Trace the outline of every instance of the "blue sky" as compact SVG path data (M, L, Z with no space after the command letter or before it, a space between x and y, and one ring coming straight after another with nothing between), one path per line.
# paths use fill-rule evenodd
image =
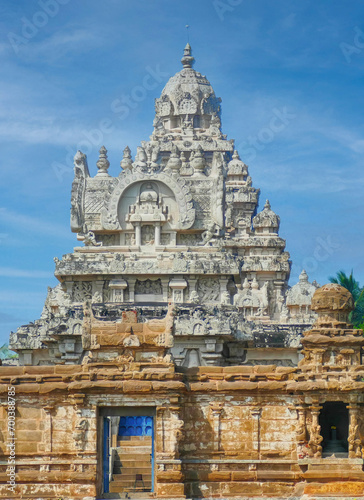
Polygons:
M78 242L69 227L70 190L73 176L71 159L78 148L86 152L93 176L101 142L108 148L112 175L118 175L122 151L128 143L134 155L140 141L148 138L152 131L154 104L168 78L181 69L180 59L186 40L186 24L190 25L189 34L198 71L207 75L222 103L224 133L235 140L242 159L249 165L254 186L261 188L261 207L267 197L281 218L281 236L285 238L293 261L292 282L296 282L301 268L305 267L311 279L323 283L339 269L353 270L356 277L364 286L363 169L364 137L363 111L364 29L364 7L362 1L322 0L318 1L224 0L175 1L167 0L39 0L3 0L0 5L1 53L0 94L1 189L0 202L0 343L7 341L10 330L39 318L48 286L55 286L53 257L69 253ZM119 105L123 99L129 102L122 113Z

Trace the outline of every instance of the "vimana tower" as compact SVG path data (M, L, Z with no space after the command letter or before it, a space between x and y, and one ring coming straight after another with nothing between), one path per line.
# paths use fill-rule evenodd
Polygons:
M258 211L260 190L254 187L246 165L221 129L221 104L207 78L193 68L194 60L188 43L182 59L182 70L170 78L156 102L151 140L142 142L134 157L126 145L117 178L110 176L106 147L101 147L96 176L91 176L85 154L77 151L71 198L71 227L81 245L55 262L59 284L48 292L41 318L11 334L10 347L20 355L18 366L0 366L1 410L0 431L0 498L84 500L107 498L159 498L352 499L364 496L363 448L364 442L364 367L362 363L363 331L352 329L347 318L354 305L350 293L339 285L310 283L304 270L295 286L288 286L291 263L284 240L278 235L280 220L267 200ZM16 454L15 465L9 462L10 450ZM16 403L8 404L8 387ZM15 418L14 432L9 424Z

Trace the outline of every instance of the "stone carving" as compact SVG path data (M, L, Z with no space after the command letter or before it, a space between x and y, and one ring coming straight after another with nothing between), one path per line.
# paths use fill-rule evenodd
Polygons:
M161 236L160 241L161 245L170 245L171 241L171 237L170 234L166 233L162 233Z
M289 290L288 281L291 265L284 241L278 235L279 218L268 205L258 211L259 190L254 188L246 166L221 131L220 104L206 78L194 70L190 46L186 46L182 71L170 80L157 103L153 134L149 142L142 142L133 163L129 148L125 148L119 178L109 177L105 148L100 154L98 174L90 179L84 154L76 155L72 202L72 230L90 237L86 248L79 246L55 262L59 286L49 290L41 318L11 333L11 346L20 355L18 360L2 360L0 378L5 391L1 396L3 429L0 437L4 448L11 409L9 394L16 392L16 420L17 486L11 498L102 498L108 476L102 468L102 416L111 419L111 446L118 442L119 417L111 416L115 408L126 408L130 416L155 407L155 468L153 496L160 498L208 497L221 498L333 498L352 498L363 491L362 453L364 444L362 351L364 344L363 333L347 324L353 301L348 291L334 284L318 288L302 273L299 284ZM327 436L326 402L339 402L344 414L348 410L350 422L348 441L349 460L322 458L323 436ZM115 470L110 467L110 489L122 489ZM301 307L299 315L293 315L295 306ZM129 483L133 489L136 468ZM122 478L128 477L124 462ZM9 485L2 484L3 495Z
M81 281L77 282L76 280L73 285L73 301L76 302L83 302L86 300L91 299L92 295L92 282L90 281Z
M135 284L135 293L138 294L153 294L155 295L162 294L162 287L161 280L159 279L155 280L155 281L148 279L144 281L137 280Z
M130 170L132 169L133 161L132 163L131 151L129 147L127 146L126 146L123 152L123 158L121 162L120 163L121 168L124 170Z
M87 226L85 225L84 224L83 232L79 233L77 237L77 239L84 242L85 246L102 246L102 242L98 242L95 236L94 232L90 231L87 230Z
M272 233L278 232L279 227L280 223L280 218L271 210L271 206L268 199L266 202L263 211L257 214L253 219L253 224L255 231L259 233L268 232L274 232Z
M303 270L299 277L299 282L288 291L286 297L286 305L288 308L290 316L292 322L300 322L302 321L311 322L315 320L316 316L311 310L311 303L312 297L317 288L315 285L309 283L307 273ZM286 316L286 311L284 311Z
M138 336L130 334L123 340L123 345L126 347L138 347L140 346L140 342Z
M107 177L109 176L108 171L109 165L110 167L110 162L108 161L107 152L105 146L102 146L99 151L100 155L99 154L99 159L96 164L99 170L97 174L98 177Z
M194 290L190 292L189 301L194 304L198 304L200 300L199 294L195 291Z
M96 246L111 246L116 245L119 243L118 239L118 235L112 234L105 234L101 235L97 235L96 238L97 243L99 243L101 244Z
M192 203L189 199L189 191L183 179L176 174L169 174L168 170L153 174L138 170L132 173L129 171L123 171L118 178L117 184L114 187L109 199L107 208L101 210L101 222L104 229L113 229L111 230L121 229L117 211L119 201L122 197L125 190L133 183L143 181L149 182L152 180L161 182L167 185L173 192L178 205L179 213L179 218L177 226L180 229L189 229L192 225L195 219L195 211ZM140 164L146 162L140 160Z
M322 453L322 448L321 444L323 440L323 438L320 434L321 430L321 426L317 424L312 424L310 427L310 437L308 445L309 447L309 455L314 457L315 458L321 457Z
M200 299L202 303L210 302L214 302L219 300L220 291L220 287L219 280L211 278L200 278L197 283L197 291Z
M234 305L243 310L244 317L267 316L269 312L268 307L269 309L269 282L266 281L260 288L255 277L252 282L249 282L246 277L242 287L234 297Z
M153 245L155 242L155 231L154 226L150 225L143 225L141 229L141 244L144 245Z
M12 336L16 345L26 348L37 346L44 353L49 350L47 343L56 332L75 332L75 336L81 335L78 329L83 317L71 317L82 313L77 309L86 300L92 300L93 305L116 319L118 312L113 309L124 304L153 299L161 309L168 299L179 305L212 304L225 310L224 315L209 314L210 332L232 332L240 339L246 336L252 339L260 324L265 325L264 335L271 339L283 323L286 341L296 343L303 326L309 327L316 315L306 305L308 297L300 301L300 314L293 314L294 305L290 303L291 296L298 297L293 286L286 295L291 264L285 248L285 241L278 236L279 219L267 202L262 212L258 210L259 190L254 188L246 166L234 148L234 142L222 134L220 102L207 79L192 68L191 48L187 46L182 71L170 79L157 100L153 134L149 141L142 141L133 160L130 148L125 147L120 165L122 170L116 178L110 176L106 147L101 147L97 175L91 178L88 169L86 156L79 152L75 155L75 177L72 189L71 227L88 248L76 248L74 252L55 260L57 277L62 283L64 291L52 293L58 298L50 300L40 321L23 327ZM194 349L203 363L220 363L220 345ZM336 364L345 368L356 361L357 353L337 348L333 354ZM160 280L157 291L139 293L147 277L153 284ZM172 290L168 284L178 278L189 284L181 291L178 287ZM270 278L269 285L259 276L263 273ZM73 356L84 356L72 347ZM243 283L246 276L249 283L249 291ZM321 357L331 355L327 348ZM235 284L228 289L228 280ZM287 358L276 362L287 363Z
M227 291L226 291L222 293L221 302L222 304L229 305L231 304L231 297L229 292Z
M350 415L350 421L348 441L348 446L349 458L362 458L362 443L360 438L359 429L359 420L358 418L359 408L351 408Z
M88 430L89 424L87 420L88 419L79 419L75 427L75 430L73 434L73 438L75 443L76 448L81 451L85 450L86 445L87 441L86 438L86 434Z
M215 223L213 222L208 225L207 229L203 232L201 236L202 238L202 244L205 245L209 244L210 241L211 243L211 240L215 239L220 236L220 230L219 226Z
M115 257L111 263L109 268L112 273L123 273L126 267L125 258L124 254L119 253L115 255Z
M74 158L74 167L75 177L72 185L71 202L71 229L76 232L80 231L84 223L84 205L86 185L86 181L90 176L87 161L87 156L78 150Z
M183 234L183 233L179 235L179 244L183 245L194 246L200 244L201 240L201 236L197 234Z

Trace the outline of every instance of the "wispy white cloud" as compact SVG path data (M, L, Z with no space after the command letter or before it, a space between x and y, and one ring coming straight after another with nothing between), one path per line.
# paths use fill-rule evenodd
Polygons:
M19 278L48 278L52 277L52 273L44 271L36 270L27 270L19 269L8 267L0 267L0 276L6 277Z
M51 223L45 220L35 217L15 212L8 209L4 207L0 207L0 217L3 221L4 224L16 225L24 230L27 230L33 233L44 235L45 234L50 235L53 237L65 238L64 237L66 233L68 236L69 231L68 227L54 223Z

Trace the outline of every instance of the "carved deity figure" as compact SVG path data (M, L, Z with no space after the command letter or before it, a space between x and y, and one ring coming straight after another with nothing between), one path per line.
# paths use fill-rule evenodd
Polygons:
M214 237L218 237L220 233L220 229L217 225L217 224L213 222L209 224L208 225L206 231L203 232L201 236L202 236L202 245L207 245Z
M73 434L73 439L75 440L75 444L76 448L83 451L85 449L86 443L86 433L88 429L88 422L86 419L83 419L79 420L75 427L75 430Z
M362 443L360 438L359 425L357 414L353 412L350 419L349 433L348 440L348 444L349 458L362 458Z
M316 424L312 424L310 428L310 439L308 444L310 451L309 450L309 455L315 458L317 458L321 457L322 453L322 448L321 444L323 440L323 438L320 434L321 430L321 426Z

